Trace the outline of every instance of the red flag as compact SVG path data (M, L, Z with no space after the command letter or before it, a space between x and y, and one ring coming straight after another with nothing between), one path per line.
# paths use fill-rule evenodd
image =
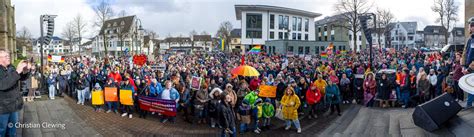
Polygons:
M245 63L245 57L246 56L242 55L241 60L241 65L244 65Z

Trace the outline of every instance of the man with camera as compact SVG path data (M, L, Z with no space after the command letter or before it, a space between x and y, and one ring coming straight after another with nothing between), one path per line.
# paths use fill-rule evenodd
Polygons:
M0 49L0 110L0 136L16 136L16 129L13 125L18 122L19 109L20 111L23 107L23 103L22 96L20 91L19 82L20 80L24 80L28 78L28 74L31 67L31 64L26 61L22 61L18 64L16 69L11 63L10 53L4 49Z

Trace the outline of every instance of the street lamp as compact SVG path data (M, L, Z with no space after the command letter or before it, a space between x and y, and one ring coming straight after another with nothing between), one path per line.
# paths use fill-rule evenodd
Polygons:
M369 28L368 30L367 21L372 18L369 16L373 16L374 26L374 30L378 29L377 28L376 15L373 13L367 13L363 14L360 14L359 17L360 22L365 35L368 42L369 48L369 65L372 71L373 66L372 45L372 40L371 31Z
M134 51L136 52L136 51L139 47L138 34L142 34L141 33L144 29L142 27L142 23L140 19L136 18L135 23L135 46L138 48ZM133 55L134 49L133 51L133 47L131 49ZM138 23L140 23L139 27L138 24Z
M40 36L41 36L39 41L40 43L40 60L41 68L40 66L41 83L41 87L39 88L43 88L44 81L43 70L43 49L43 45L48 45L50 42L54 32L54 18L58 17L56 16L58 15L41 15L40 18ZM44 22L47 22L47 31L46 36L43 36L43 32Z

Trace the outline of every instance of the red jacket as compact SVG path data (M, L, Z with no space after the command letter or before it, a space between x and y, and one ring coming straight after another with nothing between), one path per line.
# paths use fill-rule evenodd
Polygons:
M121 82L122 81L122 77L121 77L120 73L110 72L108 76L110 78L114 79L114 82L117 83Z
M261 80L257 79L253 79L250 81L249 88L250 90L255 91L257 89L261 82Z
M315 104L319 102L321 98L321 94L319 90L316 87L315 91L311 91L311 88L309 88L306 93L306 100L309 105L311 105Z

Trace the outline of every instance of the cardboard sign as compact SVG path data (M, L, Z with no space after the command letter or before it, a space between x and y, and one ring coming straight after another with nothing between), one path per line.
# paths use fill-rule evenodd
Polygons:
M202 78L198 77L193 76L191 82L191 88L195 90L199 90L201 85L201 79Z
M101 91L93 91L92 94L92 104L95 105L103 105L104 103L104 92L100 90Z
M105 90L105 101L109 102L113 102L118 101L118 99L117 88L115 87L105 87L104 92Z
M172 116L172 117L176 116L176 102L173 100L166 100L155 98L147 97L143 96L139 96L138 102L139 100L139 107L143 110L151 112L157 112L164 115L168 116Z
M133 63L137 65L142 66L147 62L147 56L145 55L134 55L133 58Z
M276 91L277 87L276 86L260 85L259 90L260 91L259 94L260 97L269 97L273 98L276 97Z
M123 105L133 105L133 101L132 90L122 90L121 88L120 93L120 103Z

